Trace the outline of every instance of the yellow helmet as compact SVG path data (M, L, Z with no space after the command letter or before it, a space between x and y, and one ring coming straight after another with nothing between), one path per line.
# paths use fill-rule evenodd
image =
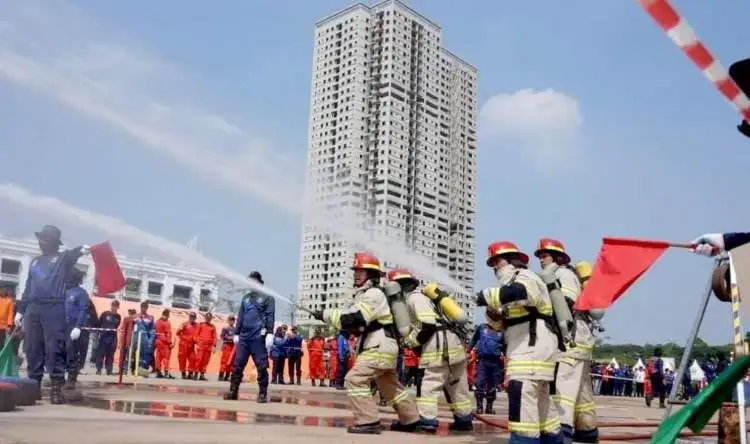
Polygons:
M592 273L592 266L589 262L585 261L579 261L574 266L576 274L581 282L584 283L589 279Z

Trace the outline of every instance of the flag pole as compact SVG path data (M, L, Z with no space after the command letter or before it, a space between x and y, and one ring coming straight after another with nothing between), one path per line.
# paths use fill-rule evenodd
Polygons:
M700 307L693 324L692 329L685 346L680 361L680 365L676 375L676 380L681 380L686 371L688 366L688 362L693 350L695 341L698 336L710 299L712 291L712 274L709 274L708 282L702 298ZM680 384L673 384L668 397L667 407L664 418L670 417L673 404L677 397L677 392ZM725 255L721 257L717 257L714 263L714 268L718 267L726 259Z
M731 302L732 320L734 343L734 353L735 359L745 354L744 339L742 332L742 315L740 307L740 298L739 289L737 283L737 274L730 252L729 256L731 296ZM741 444L747 444L747 436L745 392L744 377L736 385L740 428L740 438Z

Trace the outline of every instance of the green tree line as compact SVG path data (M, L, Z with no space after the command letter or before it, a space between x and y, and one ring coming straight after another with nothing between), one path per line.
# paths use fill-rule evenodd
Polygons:
M654 349L661 346L664 357L675 358L678 366L685 346L672 342L660 344L646 344L642 345L634 344L608 344L599 339L594 350L594 360L598 362L609 362L613 357L620 365L632 365L636 363L639 357L645 360L653 355ZM690 360L696 359L700 362L717 356L718 353L728 357L732 348L732 344L720 345L710 345L700 338L697 338L695 342L692 355ZM750 339L750 332L746 338L746 340Z

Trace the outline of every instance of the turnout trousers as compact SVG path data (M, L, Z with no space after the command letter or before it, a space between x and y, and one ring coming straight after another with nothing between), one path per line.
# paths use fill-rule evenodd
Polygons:
M508 396L509 416L508 423L510 435L509 444L552 444L561 442L560 423L556 408L551 398L551 382L539 380L522 380L510 379L507 391Z
M590 374L590 362L586 361L568 358L564 358L559 361L553 398L560 416L561 430L565 439L585 443L598 443L598 432L592 382Z
M422 382L421 395L416 401L418 410L421 417L428 420L437 420L438 414L438 403L440 395L444 394L454 417L458 420L471 421L473 405L466 376L466 361L455 364L425 368Z
M398 415L400 424L411 424L419 420L419 415L415 404L399 381L396 369L384 369L371 366L365 359L357 359L353 367L346 375L344 381L356 425L368 425L379 421L378 406L371 390L370 384L374 382L377 387L381 397L385 399L388 405L392 406Z

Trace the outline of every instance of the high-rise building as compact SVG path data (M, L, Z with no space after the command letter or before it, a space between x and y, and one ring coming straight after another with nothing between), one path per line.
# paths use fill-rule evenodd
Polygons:
M447 270L458 281L472 292L474 278L476 183L477 68L443 48L440 26L397 0L387 0L370 7L358 4L334 14L316 24L310 104L307 183L308 201L334 218L352 210L374 230L374 235L395 239ZM303 221L298 291L300 305L310 309L344 307L350 302L352 286L351 262L357 246L315 227L308 216ZM473 308L468 298L457 296L458 302L467 309ZM384 261L384 267L408 266Z

